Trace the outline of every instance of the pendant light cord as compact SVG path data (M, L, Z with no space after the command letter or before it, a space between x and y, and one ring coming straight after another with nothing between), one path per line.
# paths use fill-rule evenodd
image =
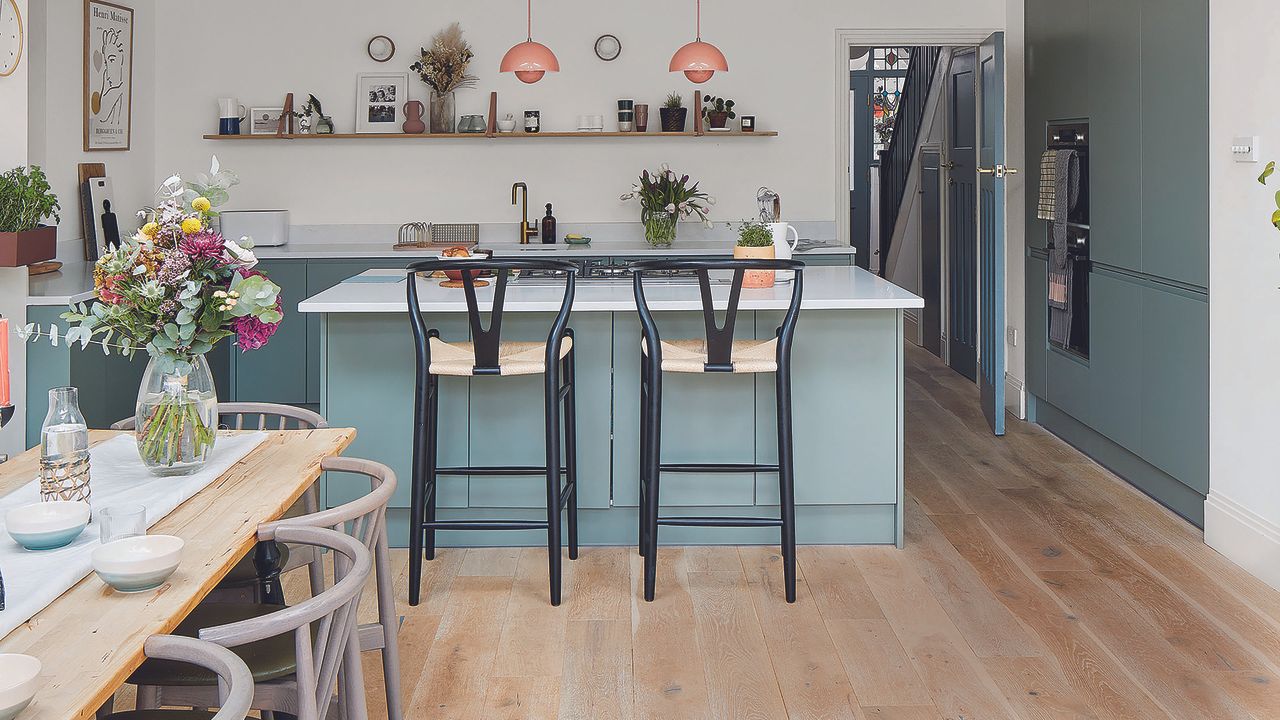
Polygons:
M528 0L527 5L527 40L532 42L531 31L531 0Z
M701 41L700 28L700 0L697 0L696 5L697 8L696 13L696 40L700 42Z

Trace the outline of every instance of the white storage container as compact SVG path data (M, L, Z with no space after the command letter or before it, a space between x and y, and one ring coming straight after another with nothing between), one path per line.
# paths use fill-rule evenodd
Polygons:
M255 246L281 246L287 244L289 232L289 212L285 210L247 210L245 211L224 211L220 213L221 232L224 237L237 241L241 238L247 236L251 238Z

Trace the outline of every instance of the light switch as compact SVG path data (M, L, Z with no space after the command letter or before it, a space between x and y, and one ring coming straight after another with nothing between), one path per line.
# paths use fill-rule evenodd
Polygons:
M1256 135L1252 137L1237 137L1233 139L1231 149L1233 157L1236 162L1247 163L1255 163L1259 161L1259 156L1258 145L1259 139Z

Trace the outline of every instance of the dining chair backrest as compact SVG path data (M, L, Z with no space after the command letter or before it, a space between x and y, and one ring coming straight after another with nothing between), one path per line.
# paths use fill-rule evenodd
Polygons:
M413 263L407 267L406 291L410 322L414 337L419 378L425 377L430 366L429 337L436 331L428 329L422 315L416 279L418 273L430 274L439 271L459 271L467 305L470 330L475 356L474 373L478 375L499 375L500 338L506 290L512 271L526 272L533 271L564 273L565 284L561 304L547 339L546 366L550 372L558 359L573 302L578 266L571 262L545 259L516 259L479 257L430 260ZM488 328L484 327L481 316L484 311L479 305L475 288L476 275L494 273L495 281L492 303L487 311L491 316Z
M306 409L284 404L241 402L218 403L219 425L228 429L243 430L323 429L328 427L328 421L319 414ZM128 417L110 425L112 430L132 431L136 429L135 417Z
M243 720L250 711L254 696L254 682L250 670L242 659L223 646L210 642L187 637L168 635L156 635L148 638L144 644L144 653L148 658L168 660L186 663L205 668L215 673L219 680L219 710L210 720Z
M199 630L200 639L228 647L235 647L289 633L293 633L295 643L298 720L325 720L331 706L330 699L348 642L353 639L358 605L362 591L370 576L373 565L372 553L353 537L329 529L288 525L282 523L259 531L259 540L305 545L334 553L335 563L341 574L332 587L296 604L259 617Z
M777 332L779 361L788 359L802 299L804 263L794 260L718 258L717 259L657 260L634 261L629 266L633 276L633 290L647 348L657 365L661 367L660 333L645 296L644 279L648 274L692 271L698 279L705 332L707 359L705 370L709 372L733 372L733 342L736 322L746 271L790 271L794 273L791 283L791 296L786 314ZM732 271L723 323L717 321L710 275L712 271Z

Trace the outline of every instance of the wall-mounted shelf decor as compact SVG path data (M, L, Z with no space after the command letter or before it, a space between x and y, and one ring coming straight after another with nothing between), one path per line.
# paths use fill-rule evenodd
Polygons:
M503 140L522 139L535 140L553 138L593 139L602 138L640 139L677 138L694 138L703 137L709 139L738 138L756 138L777 137L778 131L758 131L745 133L733 131L729 132L709 132L699 135L692 132L550 132L528 133L496 133L491 139ZM228 141L259 141L298 140L319 142L360 139L383 139L413 141L431 140L474 139L484 140L491 138L483 133L406 134L402 133L344 133L342 134L228 135L207 134L203 136L205 140Z

